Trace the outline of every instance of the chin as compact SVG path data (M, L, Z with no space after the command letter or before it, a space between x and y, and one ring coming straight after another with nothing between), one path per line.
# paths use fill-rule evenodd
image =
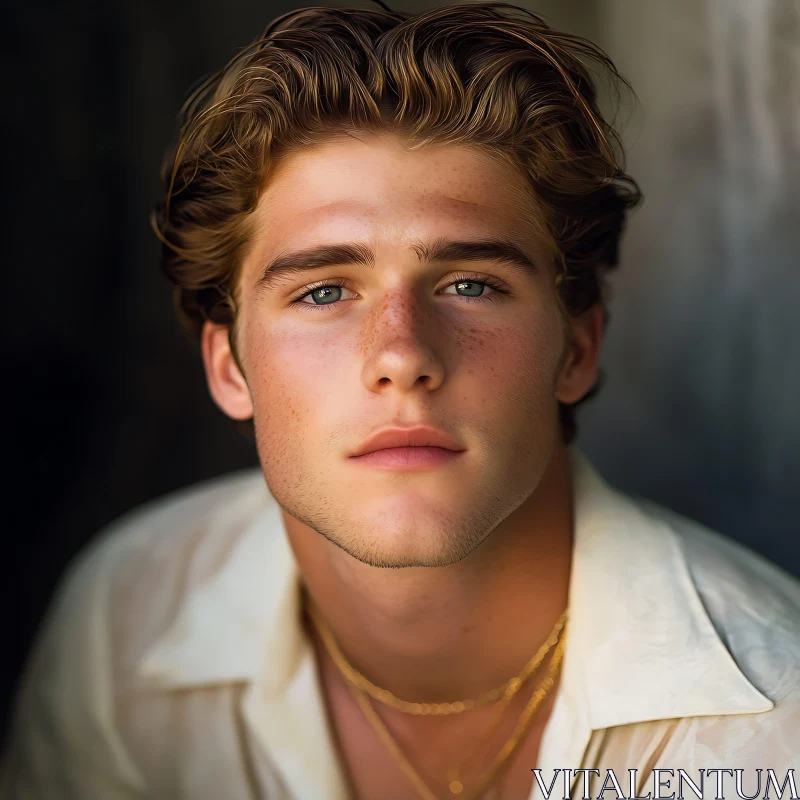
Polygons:
M370 566L386 568L425 567L442 567L461 561L476 549L488 535L489 529L476 524L476 517L471 520L451 518L447 520L417 513L412 519L398 520L395 513L390 520L386 514L376 516L371 523L365 525L363 516L357 523L349 527L346 533L328 537L336 544L355 559Z

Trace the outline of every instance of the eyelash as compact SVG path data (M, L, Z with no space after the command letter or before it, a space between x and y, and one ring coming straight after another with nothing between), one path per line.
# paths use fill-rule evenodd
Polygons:
M458 274L445 288L461 282L466 282L483 284L491 287L495 291L487 296L472 297L459 295L454 295L470 302L494 302L500 299L495 293L504 294L509 293L500 281L488 275L478 275ZM303 292L290 302L290 305L316 310L325 310L337 306L342 300L327 304L303 303L303 299L313 292L321 288L330 287L346 288L347 281L343 279L330 279L304 287Z

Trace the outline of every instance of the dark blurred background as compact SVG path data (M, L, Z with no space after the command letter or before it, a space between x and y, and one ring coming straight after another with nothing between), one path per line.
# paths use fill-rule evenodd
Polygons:
M270 19L294 5L250 0L75 0L70 3L12 0L5 6L3 137L6 359L6 394L10 397L7 502L10 511L2 580L6 613L0 726L37 624L69 559L105 524L133 505L199 480L257 463L254 447L213 405L207 394L199 354L178 328L146 216L160 189L158 173L163 151L175 133L176 113L189 87L257 36ZM581 411L579 444L609 480L628 492L645 495L730 535L800 575L797 508L800 483L800 200L800 2L776 0L674 0L668 4L620 0L533 0L525 4L557 26L590 37L605 47L635 88L641 105L622 114L629 170L640 182L647 202L630 220L620 271L613 279L612 317L603 361L608 380L599 397ZM394 7L411 11L426 7L418 2Z

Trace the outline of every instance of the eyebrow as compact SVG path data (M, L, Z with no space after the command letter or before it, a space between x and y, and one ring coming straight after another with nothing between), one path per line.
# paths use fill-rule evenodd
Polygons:
M327 267L354 264L374 268L376 260L374 252L366 245L354 243L315 246L278 255L267 264L256 283L256 288L269 289L300 274ZM474 262L479 261L489 261L502 263L528 278L537 275L540 270L534 261L527 256L521 248L505 240L491 239L456 241L440 239L431 243L417 242L411 245L421 262L426 263L458 261Z

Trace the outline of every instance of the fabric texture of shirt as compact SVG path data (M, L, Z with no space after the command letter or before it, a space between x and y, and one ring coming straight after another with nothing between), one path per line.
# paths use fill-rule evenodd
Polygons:
M276 504L259 469L229 475L147 504L115 522L78 558L63 581L28 662L0 778L1 800L256 800L346 800L347 785L328 724L313 649L300 624L300 575ZM745 792L753 794L757 769L774 769L781 780L800 765L800 582L756 554L683 516L612 488L578 449L570 448L575 520L569 595L570 627L554 708L543 732L537 766L547 784L557 769L596 768L625 779L634 768L642 795L651 790L652 769L743 769ZM723 796L737 797L730 776ZM706 777L707 797L715 797L710 778ZM531 799L544 796L534 781Z

